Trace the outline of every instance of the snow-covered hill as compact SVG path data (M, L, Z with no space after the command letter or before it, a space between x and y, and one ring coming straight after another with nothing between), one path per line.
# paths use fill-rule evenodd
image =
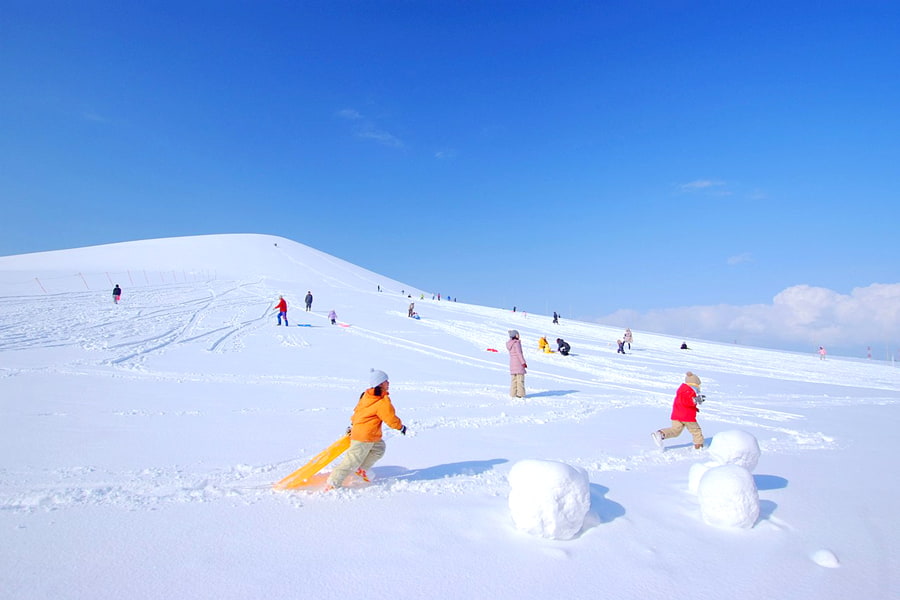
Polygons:
M883 363L843 360L701 342L680 351L681 340L635 330L635 345L625 356L615 353L619 329L461 303L432 300L432 295L286 239L259 235L225 235L145 241L0 258L0 532L0 598L473 598L642 598L676 594L699 598L893 598L898 591L895 452L889 442L899 425L900 370ZM754 475L761 499L761 518L751 530L720 530L704 524L687 484L690 465L707 459L684 434L659 451L648 434L668 424L672 398L687 369L700 375L707 398L699 417L707 441L719 431L741 428L757 437L763 453ZM397 412L410 429L406 438L387 431L388 450L370 486L330 492L274 492L270 484L298 467L342 433L371 366L387 371ZM516 460L552 458L588 470L593 505L582 533L570 542L542 540L517 531L509 515L507 474ZM508 398L507 330L520 330L529 366L524 401ZM570 341L574 356L538 353L539 336ZM290 327L275 326L274 302L282 293L289 302ZM833 551L841 566L829 570L812 559L821 549ZM125 288L121 304L112 303L112 283ZM307 291L315 296L311 312L302 310ZM406 317L410 301L422 319ZM332 308L339 316L334 326L325 317Z

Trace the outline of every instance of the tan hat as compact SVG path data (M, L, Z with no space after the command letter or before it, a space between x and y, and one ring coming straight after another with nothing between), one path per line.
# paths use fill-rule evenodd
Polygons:
M701 386L701 381L699 377L690 371L686 372L685 383L699 389Z

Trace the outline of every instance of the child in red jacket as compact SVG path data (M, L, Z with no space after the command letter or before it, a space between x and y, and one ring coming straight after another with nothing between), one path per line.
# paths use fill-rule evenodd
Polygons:
M657 446L661 447L664 439L678 437L686 427L692 435L695 449L702 449L704 445L704 438L700 427L697 422L696 415L699 410L698 405L704 401L705 397L699 394L701 383L700 378L688 370L685 379L685 383L681 384L676 393L671 414L672 426L652 433L651 437Z

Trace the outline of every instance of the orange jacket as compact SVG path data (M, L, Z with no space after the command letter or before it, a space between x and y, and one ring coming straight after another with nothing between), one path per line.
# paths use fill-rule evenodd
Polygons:
M376 442L382 440L382 423L386 423L389 427L399 430L402 426L401 420L397 417L389 395L378 396L374 395L374 388L370 388L362 394L351 418L351 440L366 442Z

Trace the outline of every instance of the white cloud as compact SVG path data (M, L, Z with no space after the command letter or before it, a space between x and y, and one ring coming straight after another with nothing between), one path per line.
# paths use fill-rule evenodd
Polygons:
M681 184L679 187L683 192L708 191L713 188L721 188L725 186L725 182L712 180L698 180L684 184Z
M358 111L351 108L345 108L336 112L337 116L343 119L356 122L358 123L356 133L357 137L378 142L378 143L389 147L398 148L404 147L404 142L392 134L378 127L373 120L368 118Z
M752 256L748 251L743 253L730 257L726 260L728 265L736 265L744 263L752 262Z
M337 112L337 115L342 118L350 120L358 120L363 118L359 112L354 109L342 109Z
M629 310L619 311L597 320L603 323L672 335L776 348L808 350L820 345L855 352L867 346L879 347L900 345L900 284L876 284L853 289L850 294L842 294L826 288L804 285L791 286L777 294L771 304L698 306L653 310L642 313Z
M358 136L364 139L368 139L373 140L381 144L386 146L399 148L404 146L403 142L393 135L387 132L371 127L367 127L358 133Z

